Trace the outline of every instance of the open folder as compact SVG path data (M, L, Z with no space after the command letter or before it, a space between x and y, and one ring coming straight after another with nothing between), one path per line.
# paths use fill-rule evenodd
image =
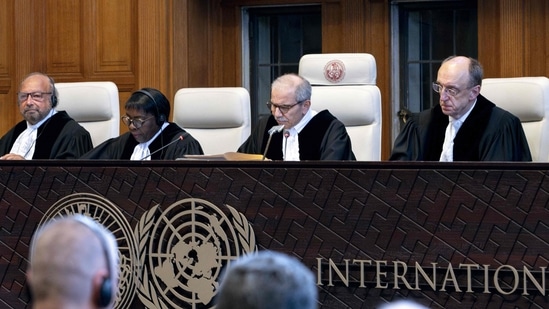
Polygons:
M263 155L259 154L250 154L235 152L227 152L222 154L208 155L186 155L181 158L177 158L177 160L199 160L220 161L260 161L263 159ZM264 160L269 160L268 158Z

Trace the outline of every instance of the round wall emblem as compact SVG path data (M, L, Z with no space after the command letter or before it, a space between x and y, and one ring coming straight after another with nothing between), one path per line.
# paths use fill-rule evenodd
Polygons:
M147 308L214 308L213 299L217 292L218 283L222 268L241 255L257 251L253 230L245 216L226 204L226 211L205 200L190 198L176 202L163 211L157 206L150 209L142 216L135 233L139 242L140 260L142 267L138 297Z
M339 60L331 60L325 65L324 70L324 75L326 79L327 80L333 83L338 83L342 81L344 79L346 70L343 62Z

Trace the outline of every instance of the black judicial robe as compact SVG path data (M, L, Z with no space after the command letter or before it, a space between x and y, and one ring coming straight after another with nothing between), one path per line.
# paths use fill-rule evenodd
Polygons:
M81 126L64 111L59 111L42 124L37 130L37 137L33 159L76 159L78 158L93 148L91 137L88 131ZM27 128L26 120L23 120L17 124L0 139L0 156L9 153L18 136Z
M182 157L187 154L200 155L204 153L199 142L184 130L174 123L170 123L162 132L160 135L155 138L149 146L151 154L151 160L174 160ZM96 147L92 150L81 157L81 159L112 159L129 160L134 150L135 146L139 144L129 131L117 137L109 139ZM162 150L155 153L154 152L164 146L168 145L170 142L178 140L181 135L184 139L171 144Z
M516 116L498 107L481 95L478 95L475 106L459 130L454 140L454 148L453 155L454 161L531 161L532 159L528 144L520 121ZM439 161L443 146L446 128L449 122L448 116L443 114L440 104L412 117L406 124L395 141L390 160L427 161Z
M354 153L352 151L351 141L343 124L338 120L328 111L324 110L315 115L303 129L298 136L300 156L300 160L356 160ZM264 154L269 135L268 131L271 127L279 125L271 114L269 117L262 118L257 125L248 139L239 147L238 152L253 154ZM283 132L273 134L266 158L273 160L283 160L282 146L283 138Z

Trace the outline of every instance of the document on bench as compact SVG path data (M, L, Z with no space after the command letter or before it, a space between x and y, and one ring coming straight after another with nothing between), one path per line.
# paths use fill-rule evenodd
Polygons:
M227 152L222 154L206 155L186 155L181 158L177 158L177 160L199 160L220 161L260 161L263 159L263 155L259 154L250 154L235 152ZM269 159L265 159L265 161L270 161Z

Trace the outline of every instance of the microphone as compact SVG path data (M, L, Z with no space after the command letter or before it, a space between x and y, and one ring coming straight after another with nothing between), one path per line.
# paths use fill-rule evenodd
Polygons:
M284 126L285 125L277 125L279 126L274 126L268 130L269 137L265 149L262 159L263 160L265 160L266 155L269 148L270 143L272 138L272 135L275 133L281 132L283 130Z
M277 133L282 131L284 127L284 125L276 125L278 126L273 126L270 130L269 128L268 134L272 136L275 132Z
M284 144L284 156L283 160L285 160L287 159L286 155L287 149L287 142L290 135L290 131L286 129L285 129L283 133L285 143Z
M163 146L146 156L139 160L143 160L164 149L173 144L183 140L184 139L182 135L180 135L178 139L174 140L167 144Z

